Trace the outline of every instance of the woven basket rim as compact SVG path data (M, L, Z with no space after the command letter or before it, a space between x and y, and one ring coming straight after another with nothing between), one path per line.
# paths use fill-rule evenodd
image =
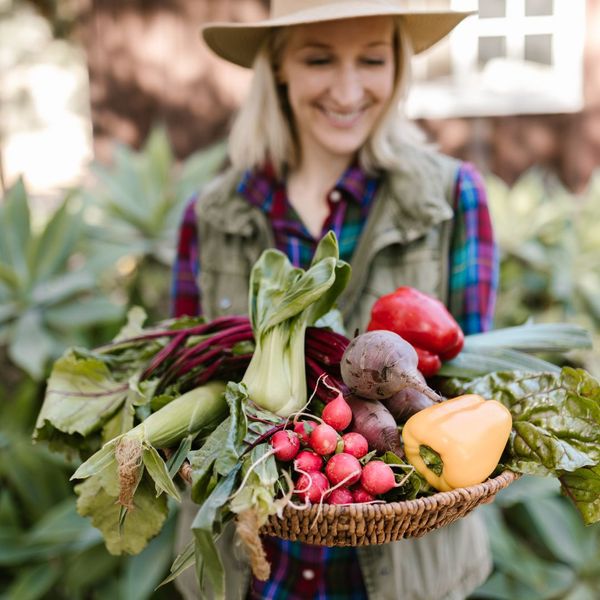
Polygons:
M496 476L476 485L456 489L446 492L438 492L430 496L409 500L391 502L338 505L331 504L313 505L305 509L300 510L287 506L283 512L283 518L295 513L303 518L315 517L319 514L323 517L340 515L350 513L356 514L356 510L368 512L370 516L382 511L388 513L414 514L453 506L463 501L477 501L496 494L500 490L507 487L521 476L511 470L506 470Z

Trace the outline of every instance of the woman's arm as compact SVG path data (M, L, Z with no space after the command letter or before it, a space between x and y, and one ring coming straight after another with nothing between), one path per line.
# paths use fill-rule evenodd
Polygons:
M194 197L187 205L180 225L176 259L173 266L171 296L171 313L173 317L187 316L195 316L201 314L200 291L197 284L199 271L197 225L195 208L198 197Z
M475 333L488 330L492 327L498 281L499 258L489 211L484 181L479 172L470 163L464 163L459 170L457 177L455 201L455 223L450 250L449 308L466 334Z

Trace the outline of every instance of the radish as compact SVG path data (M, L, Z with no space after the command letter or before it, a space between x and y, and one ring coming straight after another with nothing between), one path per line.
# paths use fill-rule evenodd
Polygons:
M323 466L323 458L312 451L308 450L301 450L296 457L294 461L294 468L299 471L311 472L312 471L320 471Z
M358 459L360 459L368 453L368 443L365 437L359 433L355 432L350 432L343 435L342 438L344 445L344 451Z
M317 471L314 471L301 474L296 483L295 492L301 499L305 501L307 500L314 504L315 503L319 503L325 496L329 489L329 481L323 473Z
M375 501L375 496L368 492L362 487L358 487L352 491L353 501L355 503L366 503Z
M294 432L286 430L280 430L273 434L270 440L276 458L286 462L292 460L298 453L300 449L300 438Z
M383 462L378 460L374 460L366 464L362 469L361 486L368 492L376 496L386 493L395 487L396 483L394 473L390 466Z
M343 487L332 490L327 500L328 504L350 504L354 502L353 495L347 488Z
M309 442L309 438L310 434L313 430L315 428L315 424L309 421L299 421L294 424L294 431L300 438L303 444L307 445Z
M351 455L344 452L332 456L327 463L325 468L325 472L330 482L333 486L343 483L348 486L352 485L360 480L362 469L358 459Z
M325 406L322 413L322 417L323 421L333 427L336 431L340 432L344 430L349 426L352 419L352 410L345 400L342 394L338 393L336 397Z
M334 428L327 424L320 424L314 428L309 437L309 445L316 453L323 456L334 453L336 449L338 441L338 435Z

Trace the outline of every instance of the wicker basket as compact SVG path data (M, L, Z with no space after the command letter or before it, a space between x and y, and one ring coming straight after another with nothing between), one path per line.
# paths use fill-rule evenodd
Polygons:
M295 510L289 507L284 510L283 519L274 514L262 529L261 533L295 541L299 541L314 545L335 546L358 546L389 543L403 538L420 537L432 530L445 526L466 515L479 505L491 500L499 490L506 487L520 476L510 471L505 471L498 476L477 485L436 494L415 500L382 504L355 504L346 506L332 505L313 506L305 510Z

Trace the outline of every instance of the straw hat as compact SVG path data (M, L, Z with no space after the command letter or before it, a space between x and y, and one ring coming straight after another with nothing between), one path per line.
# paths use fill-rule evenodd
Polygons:
M251 67L257 51L271 29L281 27L351 18L390 15L400 16L404 22L405 30L408 34L415 54L424 51L444 37L459 23L473 12L463 12L444 10L432 10L430 2L421 1L420 4L430 6L416 9L414 0L271 0L270 18L254 23L212 23L202 27L202 34L208 46L219 56L229 61L244 67Z

